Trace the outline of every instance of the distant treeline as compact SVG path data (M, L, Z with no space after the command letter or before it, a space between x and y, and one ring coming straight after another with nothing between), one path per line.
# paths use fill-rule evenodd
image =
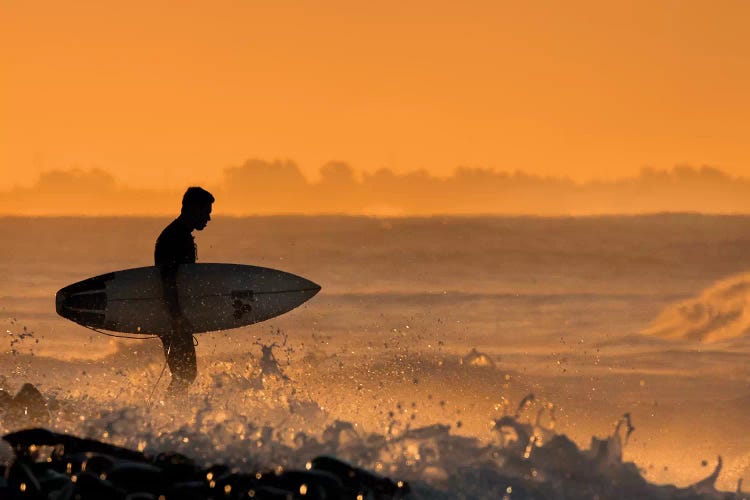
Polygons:
M386 168L372 173L358 173L348 163L332 162L321 167L319 180L313 182L306 178L293 161L268 161L252 159L239 166L226 169L219 185L205 185L217 196L216 213L231 215L276 214L323 214L328 213L388 215L479 214L579 215L584 214L629 214L663 212L750 213L750 179L733 177L716 168L679 166L670 170L642 169L637 176L618 180L577 183L565 178L535 176L519 172L508 173L482 168L457 168L450 177L435 177L423 169L399 175ZM44 172L31 188L16 188L0 193L0 214L25 215L171 215L178 209L181 194L187 186L177 185L171 190L134 188L123 185L109 173L100 169L70 169Z

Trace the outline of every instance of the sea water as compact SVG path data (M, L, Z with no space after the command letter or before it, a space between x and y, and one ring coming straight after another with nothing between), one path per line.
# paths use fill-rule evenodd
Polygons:
M132 340L106 337L55 315L54 292L70 283L109 271L152 264L154 240L169 219L145 218L0 218L0 388L12 393L32 382L49 403L49 428L131 447L145 452L178 451L205 463L226 463L241 470L280 466L300 467L315 454L330 453L381 474L411 481L425 492L493 498L507 493L501 472L508 462L496 450L518 448L518 458L534 464L535 451L556 435L573 441L584 458L593 449L592 436L611 441L609 460L629 461L649 483L691 485L712 473L720 455L724 460L716 487L733 491L750 467L750 438L746 432L750 390L747 292L750 281L750 216L661 215L630 217L543 218L525 217L437 217L433 218L299 217L215 218L197 237L199 262L231 262L276 268L309 278L322 286L322 292L303 306L279 318L236 330L197 335L199 376L186 403L177 406L163 399L169 375L158 339ZM0 424L2 433L30 426L31 418L6 413ZM509 418L528 426L538 438L517 443L524 430L502 425ZM555 474L538 463L539 482L554 484ZM622 431L625 413L636 430L627 435Z

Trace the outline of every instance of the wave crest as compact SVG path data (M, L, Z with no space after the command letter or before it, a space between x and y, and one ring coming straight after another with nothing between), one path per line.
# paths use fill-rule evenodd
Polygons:
M642 333L664 338L681 339L704 342L715 342L745 336L750 330L750 273L744 273L718 282L706 289L698 296L667 307Z

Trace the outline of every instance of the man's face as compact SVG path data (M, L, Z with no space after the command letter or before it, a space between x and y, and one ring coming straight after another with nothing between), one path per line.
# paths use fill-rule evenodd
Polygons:
M203 230L211 219L210 215L212 211L212 203L196 207L195 210L193 220L195 230Z

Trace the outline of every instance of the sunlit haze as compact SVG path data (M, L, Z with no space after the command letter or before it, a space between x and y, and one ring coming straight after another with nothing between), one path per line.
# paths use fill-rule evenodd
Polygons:
M399 175L423 169L435 177L448 177L460 166L569 178L578 182L619 179L637 175L644 166L667 170L679 164L710 165L734 176L750 176L750 156L745 125L750 117L750 68L747 64L750 40L745 33L750 4L741 1L535 2L351 2L347 1L201 2L160 3L136 1L119 4L95 2L5 1L0 9L0 190L32 186L42 173L57 169L100 167L128 187L178 189L193 183L219 184L226 168L242 165L247 159L293 160L307 179L315 183L321 166L331 161L348 162L357 172L372 173L384 167Z

